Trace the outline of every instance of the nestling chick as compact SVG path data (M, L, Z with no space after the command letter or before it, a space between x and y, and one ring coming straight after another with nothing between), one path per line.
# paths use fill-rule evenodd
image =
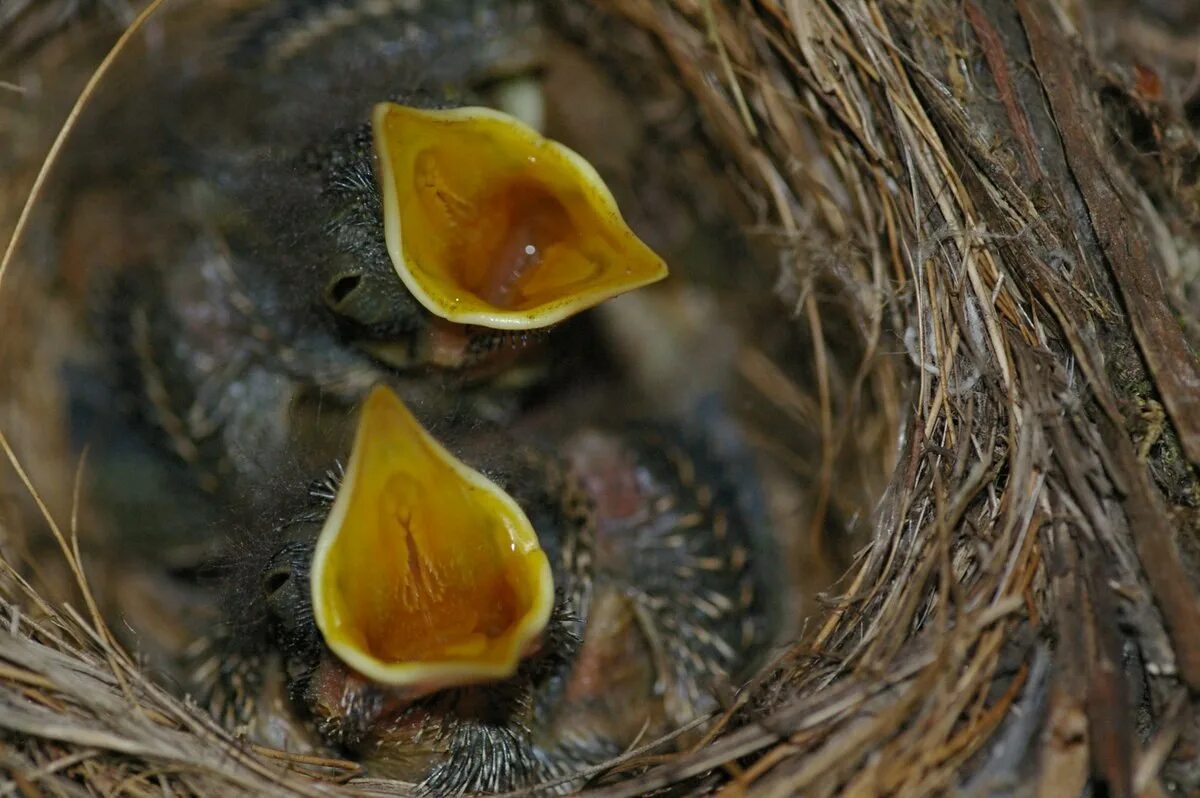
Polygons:
M537 23L527 4L503 0L395 3L312 1L283 3L245 17L210 63L175 65L148 92L154 113L132 100L124 118L116 111L105 132L138 153L111 158L102 147L79 172L80 187L102 198L74 216L77 268L94 275L109 360L120 363L115 379L132 404L211 487L229 476L260 481L294 456L297 407L351 408L375 382L388 379L410 404L438 417L471 400L472 387L504 371L548 327L616 294L664 277L665 265L627 228L600 177L578 156L508 114L468 105L492 69L529 56L527 34ZM97 247L94 233L122 243Z
M371 773L414 781L435 794L509 790L561 779L560 789L571 785L571 774L715 709L747 673L774 633L768 602L773 584L768 536L719 461L702 455L672 426L653 426L626 432L586 430L564 443L560 456L475 436L465 458L485 468L486 478L431 439L393 394L377 387L365 402L347 471L317 485L310 506L276 529L266 556L237 563L251 597L240 591L233 617L230 663L282 651L293 697L325 740L365 764ZM232 714L252 715L250 703Z

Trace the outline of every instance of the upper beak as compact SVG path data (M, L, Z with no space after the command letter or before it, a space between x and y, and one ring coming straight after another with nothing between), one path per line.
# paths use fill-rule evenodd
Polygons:
M476 107L431 112L383 102L374 108L373 127L384 199L385 237L395 269L413 295L431 312L450 321L502 329L529 329L547 326L619 294L664 278L668 272L665 263L628 228L602 179L582 157L502 112Z
M550 566L526 515L511 497L478 472L459 461L426 432L392 391L376 386L364 404L346 474L317 542L311 573L313 614L329 648L348 665L375 682L422 691L505 678L513 674L522 658L535 648L550 616L554 593Z

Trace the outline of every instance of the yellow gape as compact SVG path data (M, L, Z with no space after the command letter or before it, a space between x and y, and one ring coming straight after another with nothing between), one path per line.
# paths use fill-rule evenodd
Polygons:
M565 146L547 139L511 116L481 107L429 112L384 102L374 107L373 130L383 192L386 242L395 269L412 294L431 312L452 322L513 330L546 327L613 296L665 278L667 266L625 223L609 190L589 163Z
M311 576L314 617L330 649L351 667L377 682L423 690L505 678L514 672L523 655L534 648L552 609L554 590L549 563L524 512L507 493L450 454L426 432L392 391L376 386L364 403L346 475L316 545Z

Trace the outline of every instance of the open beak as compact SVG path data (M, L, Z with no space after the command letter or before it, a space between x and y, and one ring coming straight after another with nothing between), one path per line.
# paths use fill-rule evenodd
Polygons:
M603 180L581 156L502 112L475 107L430 112L384 102L374 108L373 130L383 192L386 243L396 271L412 294L431 312L452 322L512 330L542 328L629 290L660 280L668 274L665 263L628 228Z
M311 573L313 612L328 647L349 666L375 682L419 692L507 678L536 646L552 609L554 591L549 562L526 515L511 497L478 472L458 460L429 435L390 389L375 387L364 404L346 474L317 542Z

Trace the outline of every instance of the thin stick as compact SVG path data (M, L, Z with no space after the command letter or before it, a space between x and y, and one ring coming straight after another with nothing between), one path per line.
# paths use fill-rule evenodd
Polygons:
M114 676L131 703L136 702L124 676L117 664L116 655L121 651L107 625L103 619L83 573L81 562L77 559L63 532L15 454L6 435L0 429L0 447L38 508L39 512L50 528L79 587L92 619L93 631L99 640L105 643L102 647Z
M141 29L149 18L167 0L152 0L122 34L95 70L84 87L59 131L40 168L24 205L0 263L0 286L28 225L34 207L39 199L50 172L57 160L68 137L73 130L80 115L119 54Z

